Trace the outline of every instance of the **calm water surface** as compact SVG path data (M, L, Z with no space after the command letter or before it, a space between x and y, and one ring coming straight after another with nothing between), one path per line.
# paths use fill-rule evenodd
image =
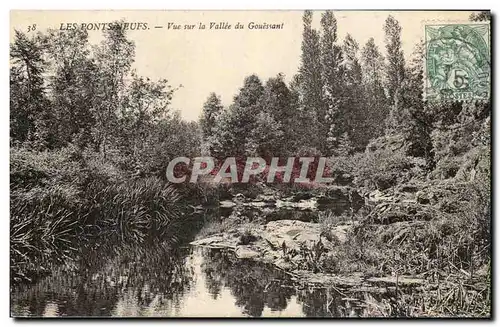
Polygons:
M346 316L359 314L359 310L335 291L312 285L299 285L282 272L268 265L248 260L236 259L232 253L222 250L193 247L172 248L158 244L139 247L122 242L90 250L69 266L54 269L50 275L34 283L13 287L11 295L11 312L14 317L93 316L141 317L269 317ZM294 210L295 220L309 220L318 215L307 211L301 212ZM290 212L272 212L266 220L290 219ZM205 217L193 229L195 233L207 218ZM218 213L219 220L223 214Z
M149 266L138 267L143 263L112 261L99 272L93 272L89 269L72 272L60 270L32 285L25 285L15 290L12 295L12 316L50 317L57 316L108 316L131 317L243 317L247 316L266 317L344 316L351 313L337 293L321 288L296 286L285 274L267 265L245 260L238 260L231 254L223 251L199 248L186 248L175 263L173 260L156 260L158 266Z

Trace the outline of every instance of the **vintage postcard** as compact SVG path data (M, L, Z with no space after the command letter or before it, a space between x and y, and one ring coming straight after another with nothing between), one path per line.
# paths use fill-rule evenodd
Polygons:
M194 317L461 318L491 318L492 290L491 172L492 34L490 11L282 11L19 11L10 12L10 315L15 318L66 317L127 317L190 318Z

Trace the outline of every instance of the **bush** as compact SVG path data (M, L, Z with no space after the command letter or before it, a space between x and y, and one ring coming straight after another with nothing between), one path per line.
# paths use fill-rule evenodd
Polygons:
M173 186L156 177L126 181L119 184L107 184L101 180L94 181L86 188L84 197L88 202L92 223L105 227L107 231L126 237L132 241L140 243L145 241L146 235L151 238L164 237L177 241L176 230L179 226L177 225L181 216L177 204L179 197Z
M83 155L83 161L85 178L87 182L98 180L103 180L109 183L119 183L131 177L131 174L120 168L125 166L123 157L118 155L112 155L108 154L105 159L101 154L93 152L87 151Z
M41 187L64 184L67 185L79 185L83 183L85 178L82 165L80 161L78 161L79 157L78 152L72 147L63 148L55 151L50 151L34 152L22 147L11 148L10 153L10 181L11 189L30 189L37 186Z
M446 179L454 178L459 170L462 163L462 157L455 157L445 157L438 161L433 171L431 172L430 177L435 179L439 179L443 180Z
M12 274L11 278L15 281L30 279L29 275L42 273L48 271L50 263L61 263L77 250L73 246L85 223L86 211L83 204L73 188L68 188L56 185L51 187L35 187L28 191L12 191L10 203L10 255Z
M425 160L406 156L403 150L392 151L390 150L378 150L380 151L369 152L355 155L352 161L356 163L355 172L355 184L373 189L385 190L398 184L407 182L413 178L418 177L423 177L425 174Z
M180 197L172 185L157 177L141 178L131 178L115 166L98 155L87 153L81 156L71 148L67 148L50 152L32 152L22 148L11 148L11 188L10 211L11 256L12 278L15 283L47 271L51 264L64 262L78 252L82 242L88 242L89 238L98 239L108 239L112 237L119 237L133 243L139 243L149 240L163 240L170 243L178 241L181 236L189 233L181 223L182 216L177 205Z
M352 159L356 158L352 156L343 156L339 157L333 157L328 160L327 166L332 175L334 179L336 184L343 185L348 185L352 183L354 178L355 168L357 163Z

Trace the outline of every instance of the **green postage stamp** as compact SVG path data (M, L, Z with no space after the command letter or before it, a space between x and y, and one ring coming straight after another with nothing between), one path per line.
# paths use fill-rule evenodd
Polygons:
M490 98L491 64L490 31L490 23L475 23L425 24L425 72L424 76L425 88L425 96L428 101L457 100L486 100Z

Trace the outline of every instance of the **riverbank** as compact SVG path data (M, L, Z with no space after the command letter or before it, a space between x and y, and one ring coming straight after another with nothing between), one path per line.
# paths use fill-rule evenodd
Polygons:
M181 204L181 193L170 184L155 176L134 176L94 154L85 154L70 148L49 152L38 152L21 149L11 149L10 249L11 281L13 285L33 281L40 277L48 275L53 268L72 262L81 256L87 246L91 244L96 247L112 239L128 240L131 244L149 242L159 240L173 245L183 240L187 208Z
M489 225L485 220L488 210L488 201L483 197L485 189L479 189L476 181L436 180L425 182L402 184L390 189L370 191L359 189L331 187L327 190L310 192L308 196L303 192L283 199L275 198L271 195L260 195L253 199L237 194L232 201L225 200L220 204L232 208L232 213L217 224L206 225L199 234L199 239L190 243L195 246L229 249L238 259L258 261L271 264L285 271L299 282L335 288L352 295L362 292L369 294L385 294L390 301L382 305L388 315L419 316L450 316L465 315L484 316L489 311L490 297ZM324 196L328 194L351 194L350 199L358 199L353 193L366 200L361 208L346 210L341 214L317 210L319 201L324 205L329 202L335 203L338 199ZM295 208L288 212L291 219L286 219L286 212L279 220L267 221L268 211ZM315 212L316 217L309 221L294 220L291 213L296 211ZM253 210L253 215L246 214Z

